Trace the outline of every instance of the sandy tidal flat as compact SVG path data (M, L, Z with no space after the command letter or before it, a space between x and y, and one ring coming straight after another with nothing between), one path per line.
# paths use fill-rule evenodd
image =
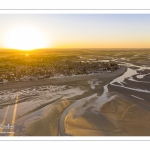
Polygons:
M5 134L1 133L2 136L14 135L19 136L27 135L30 136L40 136L61 135L62 131L61 130L64 126L64 119L61 123L61 117L65 111L69 106L73 106L77 102L81 102L82 105L82 99L87 100L91 99L87 104L88 108L94 102L95 96L101 95L103 91L103 86L116 77L122 74L126 71L126 67L121 67L121 68L111 73L106 72L104 73L100 73L89 75L75 76L71 77L67 77L55 79L45 79L38 81L34 82L22 83L16 83L6 84L0 87L0 95L1 99L0 104L0 121L4 124L14 124L13 134ZM7 129L3 129L3 132L8 130ZM66 133L69 133L67 131L63 131ZM82 114L80 111L77 113ZM66 130L67 128L62 129Z
M81 99L70 106L65 110L61 117L60 124L65 125L59 129L61 129L61 135L88 136L150 136L150 126L149 122L150 116L150 103L149 99L150 95L149 86L149 70L143 72L143 69L148 69L140 66L136 66L136 68L131 68L132 64L128 64L130 65L126 72L121 76L113 80L104 86L104 92L100 95L94 94L88 97Z

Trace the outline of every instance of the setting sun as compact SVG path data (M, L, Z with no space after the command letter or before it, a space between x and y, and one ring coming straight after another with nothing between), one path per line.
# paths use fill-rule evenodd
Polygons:
M47 41L45 37L40 30L37 29L33 27L29 26L18 26L20 27L15 27L15 28L7 32L7 34L5 36L4 43L5 47L14 49L27 50L31 50L39 48L44 48L48 46Z

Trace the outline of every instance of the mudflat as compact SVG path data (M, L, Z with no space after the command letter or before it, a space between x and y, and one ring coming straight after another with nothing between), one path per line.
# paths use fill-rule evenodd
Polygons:
M97 133L95 127L89 132L86 131L87 127L86 126L87 118L79 120L78 124L85 125L83 129L75 130L74 120L70 120L69 115L70 117L70 112L64 116L65 111L79 102L81 104L83 103L84 106L80 105L82 111L86 113L84 115L92 118L96 121L99 119L91 116L95 114L87 113L90 107L95 107L93 102L95 101L98 96L102 95L104 89L103 87L112 80L117 77L121 75L126 71L126 67L122 67L114 72L107 72L88 75L84 75L67 77L56 78L44 79L36 81L4 84L0 87L0 91L7 91L15 89L15 93L19 93L18 99L17 103L12 103L8 101L4 103L4 102L0 104L0 121L6 124L11 123L13 116L14 112L14 108L17 107L16 112L14 127L14 135L19 136L27 135L28 136L48 136L53 135L51 136L62 135L83 135L86 133L89 135L102 135ZM67 125L69 124L69 128L74 128L75 132L68 132L68 126L66 126L66 121L68 122ZM80 111L75 107L72 109L78 111L80 117ZM3 119L7 111L7 118ZM58 90L60 86L63 90ZM89 108L85 111L85 107ZM64 84L65 88L63 89ZM43 89L38 88L42 87ZM85 100L85 103L82 101ZM93 123L93 120L90 122Z
M148 97L150 96L148 92L143 93L132 89L140 86L143 91L145 86L149 87L146 79L148 76L142 79L146 82L141 83L141 78L139 82L132 82L132 80L125 79L125 83L121 84L127 87L125 88L109 84L112 80L120 76L126 72L127 68L122 66L121 68L111 73L107 72L95 74L56 78L44 79L36 81L26 82L22 82L3 84L0 88L1 95L6 95L7 101L3 100L0 104L0 121L6 124L11 124L14 117L15 118L14 127L14 136L88 136L141 136L150 135L149 121L150 117L150 105ZM11 101L11 91L14 95L18 93L18 101L16 102ZM108 98L106 101L104 94L109 88ZM113 83L116 85L120 85L120 83ZM14 116L14 111L16 112L16 116ZM2 135L9 135L11 134L0 134ZM6 131L5 128L1 131ZM108 89L105 88L107 84Z

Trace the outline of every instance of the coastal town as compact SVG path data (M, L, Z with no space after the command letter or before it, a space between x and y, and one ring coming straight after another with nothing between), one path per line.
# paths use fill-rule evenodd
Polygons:
M13 82L28 81L37 80L45 78L60 77L69 76L73 76L87 74L85 75L96 73L103 73L104 71L111 72L119 68L119 67L116 63L112 62L95 59L88 59L84 60L75 58L67 57L60 57L54 58L42 57L34 58L34 57L27 54L26 54L24 58L26 59L18 58L20 57L14 58L1 58L0 61L0 84L4 84L8 82ZM5 64L2 63L5 61Z

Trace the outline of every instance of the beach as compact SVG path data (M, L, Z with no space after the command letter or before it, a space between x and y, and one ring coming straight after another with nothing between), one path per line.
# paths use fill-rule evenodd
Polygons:
M150 103L149 99L150 95L149 81L150 77L149 65L139 65L138 63L118 61L120 68L111 72L107 71L85 75L60 76L36 80L37 81L19 82L13 82L0 85L0 120L1 124L0 135L3 136L137 136L150 135L149 123L150 115ZM12 129L6 129L10 126L11 125Z
M0 119L3 124L14 124L13 134L4 134L5 129L2 130L1 135L4 136L52 136L136 136L149 135L150 133L149 125L150 113L150 105L148 97L150 96L148 83L149 75L149 71L141 73L139 67L129 67L121 66L119 69L112 72L108 72L85 75L44 79L28 82L7 83L0 87L0 95L2 100L0 104ZM138 68L138 72L134 70Z
M0 117L1 121L4 120L4 116L7 111L7 116L5 120L5 124L11 123L13 118L15 117L14 126L14 136L21 136L25 135L30 136L47 136L54 135L52 136L61 135L62 131L59 129L64 127L64 121L61 122L61 116L66 110L77 102L82 103L82 99L89 100L91 96L91 101L88 102L88 106L92 106L94 99L93 95L100 96L104 91L103 87L112 80L117 77L121 75L126 71L126 67L122 67L114 72L107 72L88 75L83 75L77 76L56 78L50 79L44 79L36 81L16 83L11 83L5 84L0 87L0 92L3 93L3 101L0 105ZM15 96L16 92L18 95L18 99L17 103L11 100L11 96L9 97L4 97L4 93L6 93L13 96L12 92ZM17 104L16 115L17 116L11 115L15 113L14 112L14 108ZM66 129L65 134L68 133ZM62 129L65 130L66 128ZM84 106L83 109L84 112Z
M67 108L61 116L60 125L65 125L62 127L60 127L61 130L60 135L86 136L146 136L150 135L149 121L150 117L150 105L148 97L150 96L149 85L148 79L149 77L149 72L143 75L139 74L133 69L132 70L130 66L125 73L121 76L115 79L108 84L104 86L104 92L99 97L96 93L86 98L83 98ZM143 69L140 65L138 68L140 73L140 68L143 72ZM131 80L134 78L135 80Z

